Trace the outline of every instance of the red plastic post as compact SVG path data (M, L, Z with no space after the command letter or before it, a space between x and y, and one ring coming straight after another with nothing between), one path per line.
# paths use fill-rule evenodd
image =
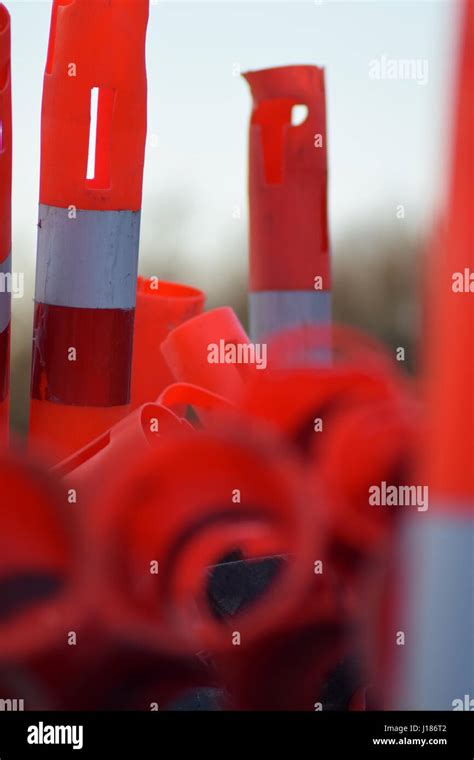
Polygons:
M330 322L330 265L327 208L327 148L324 70L314 66L288 66L249 72L244 75L251 88L253 105L250 128L249 187L250 215L250 332L252 339L260 339L275 331L299 325ZM296 106L304 106L308 112L302 123L294 124L293 113Z
M30 424L30 443L47 446L59 461L105 431L127 413L130 400L133 335L144 156L147 117L146 100L145 42L149 0L54 0L48 55L44 80L41 137L41 169Z
M11 286L9 280L11 273L11 198L12 176L12 122L11 99L10 42L10 15L2 3L0 9L0 446L8 442L9 432L9 386L11 295Z

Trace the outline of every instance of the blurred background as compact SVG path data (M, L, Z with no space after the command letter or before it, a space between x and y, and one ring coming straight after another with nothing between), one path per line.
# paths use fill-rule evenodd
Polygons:
M448 0L350 0L265 0L216 1L151 0L147 53L149 88L149 129L146 153L140 264L142 274L199 286L208 293L208 306L231 304L246 323L247 233L247 139L251 100L240 71L294 63L316 64L326 67L330 180L330 210L336 319L365 329L383 339L390 348L404 346L410 370L416 365L416 339L420 316L421 264L433 218L442 200L453 55L456 3ZM12 425L21 435L27 424L39 172L42 78L48 42L51 0L5 0L12 17L12 70L14 134L13 197L13 269L25 273L25 297L13 300L12 387ZM392 59L426 62L427 79L372 79L369 74L372 60Z

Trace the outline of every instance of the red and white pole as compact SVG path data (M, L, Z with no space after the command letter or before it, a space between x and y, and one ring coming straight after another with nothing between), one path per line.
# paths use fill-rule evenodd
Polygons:
M147 114L145 42L150 0L54 0L43 95L40 198L33 349L30 427L30 443L46 445L61 460L106 430L126 414L129 404L143 172Z
M328 325L331 321L330 262L327 205L327 151L324 70L315 66L287 66L245 73L245 78L250 85L253 101L250 129L249 158L250 247L250 282L249 287L250 335L253 340L264 338L276 331L307 325ZM297 105L307 108L306 118L299 124L294 124Z
M10 50L10 16L4 5L0 3L0 445L8 443L9 431L9 375L10 353L11 290L11 199L12 177L12 124Z
M474 5L471 0L464 0L451 177L444 231L429 262L432 272L426 336L427 352L425 373L428 432L420 470L429 486L429 510L412 514L405 521L405 544L401 559L404 576L405 618L399 627L405 632L405 645L402 649L401 679L395 704L398 708L440 710L467 709L474 697L474 371L473 359L474 339L474 195L472 179L474 175Z

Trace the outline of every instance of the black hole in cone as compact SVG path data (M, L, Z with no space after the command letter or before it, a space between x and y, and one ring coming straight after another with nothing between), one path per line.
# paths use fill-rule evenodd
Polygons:
M278 574L284 561L283 557L270 557L262 559L230 561L216 565L209 569L207 592L208 602L213 615L218 620L231 618L251 605L266 593Z
M19 614L29 607L36 605L47 600L58 593L63 588L63 579L51 572L32 572L27 571L17 573L8 577L0 578L0 624L10 621L14 616Z

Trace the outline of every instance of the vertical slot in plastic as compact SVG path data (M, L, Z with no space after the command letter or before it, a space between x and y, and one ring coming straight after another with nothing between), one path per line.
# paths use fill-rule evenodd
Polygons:
M70 4L73 0L54 0L52 11L49 40L46 66L45 70L46 74L51 74L53 66L57 27L59 8Z
M309 111L307 106L290 99L273 99L261 102L254 112L252 118L252 124L260 126L263 152L265 179L268 184L279 184L283 183L284 165L284 152L285 132L287 128L299 127L306 121Z
M110 187L111 181L111 166L110 161L113 108L115 97L115 90L108 88L96 87L91 89L90 114L90 122L89 145L86 178L88 186L99 189L106 189Z

